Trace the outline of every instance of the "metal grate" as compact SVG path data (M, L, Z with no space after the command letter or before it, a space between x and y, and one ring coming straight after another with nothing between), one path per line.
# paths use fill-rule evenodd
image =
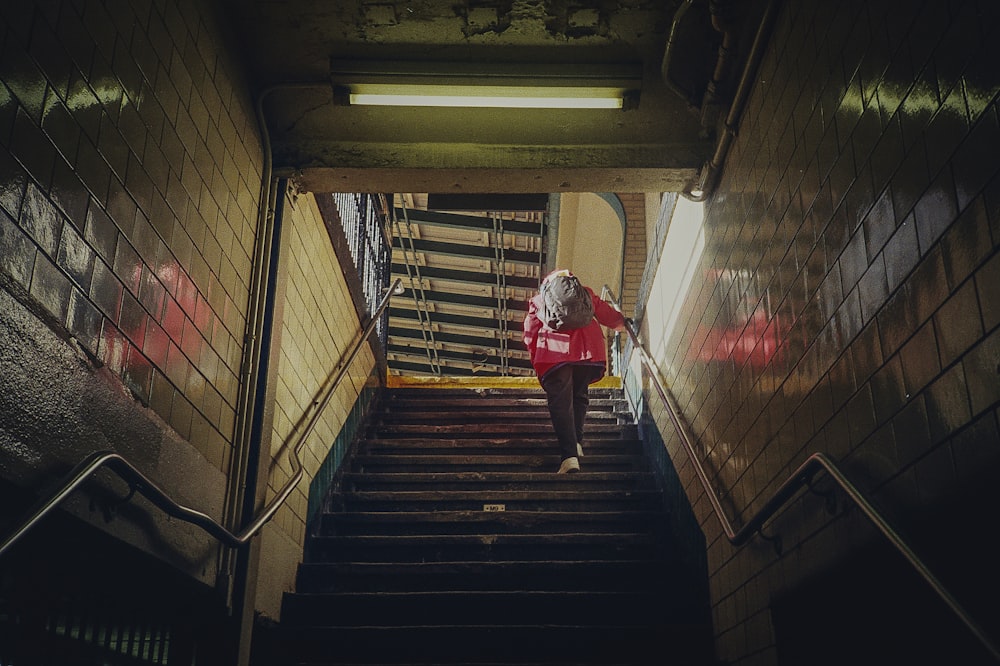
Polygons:
M542 210L512 210L492 209L436 210L427 205L436 195L397 195L394 228L392 274L402 279L403 293L390 309L388 359L389 373L399 375L461 376L533 376L528 353L520 342L521 324L530 298L537 289L546 257L547 213ZM492 201L479 201L484 206Z
M0 613L0 666L40 666L75 663L99 664L103 666L158 665L170 665L172 630L167 621L107 604L107 600L68 598L61 603L46 608L39 614L18 612L11 609Z
M369 312L373 312L389 282L391 255L391 242L388 234L386 212L388 208L382 196L364 193L334 193L333 198L353 262L358 275ZM388 314L379 322L376 332L383 350L387 343L387 328Z

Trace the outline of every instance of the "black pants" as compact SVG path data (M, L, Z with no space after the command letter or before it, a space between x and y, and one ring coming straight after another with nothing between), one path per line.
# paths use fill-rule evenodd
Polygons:
M577 456L577 443L583 443L584 424L589 403L589 385L601 370L590 365L581 365L567 364L549 371L541 378L540 383L546 394L548 407L560 449L562 459Z

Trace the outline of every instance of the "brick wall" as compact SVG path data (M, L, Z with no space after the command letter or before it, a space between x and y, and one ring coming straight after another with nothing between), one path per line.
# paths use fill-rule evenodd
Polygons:
M617 195L623 206L626 221L625 228L622 293L619 295L622 312L631 317L634 313L636 300L645 267L647 251L646 242L646 195L642 193L619 193Z

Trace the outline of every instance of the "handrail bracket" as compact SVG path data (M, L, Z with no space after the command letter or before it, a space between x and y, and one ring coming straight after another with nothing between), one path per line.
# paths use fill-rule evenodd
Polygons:
M763 528L759 528L756 532L759 538L771 544L776 555L780 557L783 553L783 541L781 536L776 532L770 536L764 532Z

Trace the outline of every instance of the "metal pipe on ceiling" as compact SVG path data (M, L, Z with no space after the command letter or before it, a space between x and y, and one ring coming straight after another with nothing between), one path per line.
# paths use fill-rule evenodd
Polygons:
M733 140L737 136L739 124L762 58L778 8L779 0L770 0L765 9L760 22L725 121L724 130L720 135L712 158L703 165L696 180L687 184L681 193L686 198L695 202L703 202L711 195L718 183L720 173Z

